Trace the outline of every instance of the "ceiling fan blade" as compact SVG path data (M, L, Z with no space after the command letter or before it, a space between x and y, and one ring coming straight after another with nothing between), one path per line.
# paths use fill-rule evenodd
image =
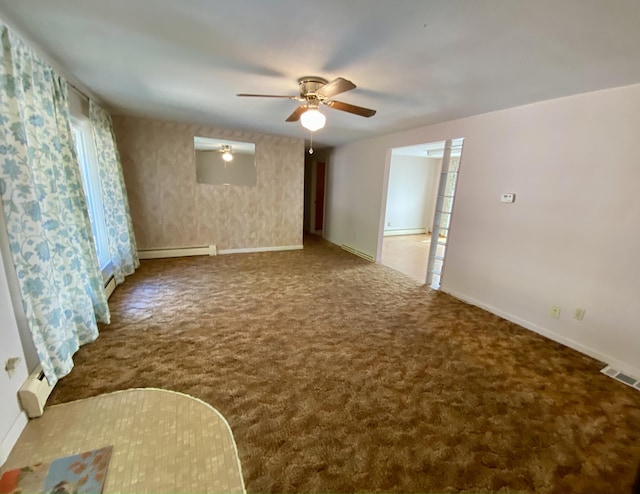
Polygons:
M356 88L356 85L352 83L352 82L341 77L338 77L319 88L316 92L316 94L324 98L330 98L336 95Z
M254 94L240 93L236 96L243 97L254 97L275 98L283 98L295 100L299 99L299 97L298 96L276 95Z
M342 102L333 100L324 102L326 105L334 109L347 112L361 116L366 117L370 117L376 114L376 110L374 110Z
M293 122L298 121L303 113L307 110L307 106L305 105L301 105L285 120L288 122Z

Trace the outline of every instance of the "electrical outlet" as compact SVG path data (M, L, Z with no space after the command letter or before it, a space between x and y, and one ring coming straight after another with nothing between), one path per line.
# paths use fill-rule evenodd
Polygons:
M552 318L559 319L560 317L560 313L561 309L559 307L555 306L551 306L549 313L549 314Z
M513 203L515 200L515 194L513 193L503 193L500 198L501 202L506 203Z
M576 308L574 311L574 319L579 320L583 320L585 313L585 309L581 308Z

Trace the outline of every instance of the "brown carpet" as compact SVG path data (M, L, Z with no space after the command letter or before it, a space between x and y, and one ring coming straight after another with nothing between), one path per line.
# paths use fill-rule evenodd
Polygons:
M613 493L630 492L640 455L640 393L599 373L600 363L445 294L435 292L390 269L360 259L321 241L310 239L301 251L143 261L140 270L117 289L111 299L113 324L101 328L101 338L77 352L75 369L57 385L49 403L58 403L132 387L160 387L188 393L213 405L228 419L236 439L248 492L338 492L371 491L422 492L492 491Z

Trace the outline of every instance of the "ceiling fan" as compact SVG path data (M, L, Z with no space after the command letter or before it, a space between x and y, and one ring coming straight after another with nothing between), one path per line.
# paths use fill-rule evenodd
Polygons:
M323 128L326 120L324 116L317 108L322 104L334 109L365 117L372 117L377 111L331 99L337 95L355 89L356 85L346 79L339 77L329 82L325 78L315 77L303 77L298 80L299 90L299 95L294 96L282 95L249 94L243 93L236 95L242 97L253 97L284 98L303 102L285 121L294 122L300 120L303 126L309 130L314 131Z

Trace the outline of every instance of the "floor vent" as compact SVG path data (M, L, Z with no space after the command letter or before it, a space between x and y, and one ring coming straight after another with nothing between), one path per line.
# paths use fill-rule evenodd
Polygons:
M370 255L365 253L345 244L342 244L341 247L344 250L371 262L375 261L374 260L374 257Z
M622 372L616 370L609 366L607 366L601 370L601 372L637 390L640 390L640 379L638 379Z

